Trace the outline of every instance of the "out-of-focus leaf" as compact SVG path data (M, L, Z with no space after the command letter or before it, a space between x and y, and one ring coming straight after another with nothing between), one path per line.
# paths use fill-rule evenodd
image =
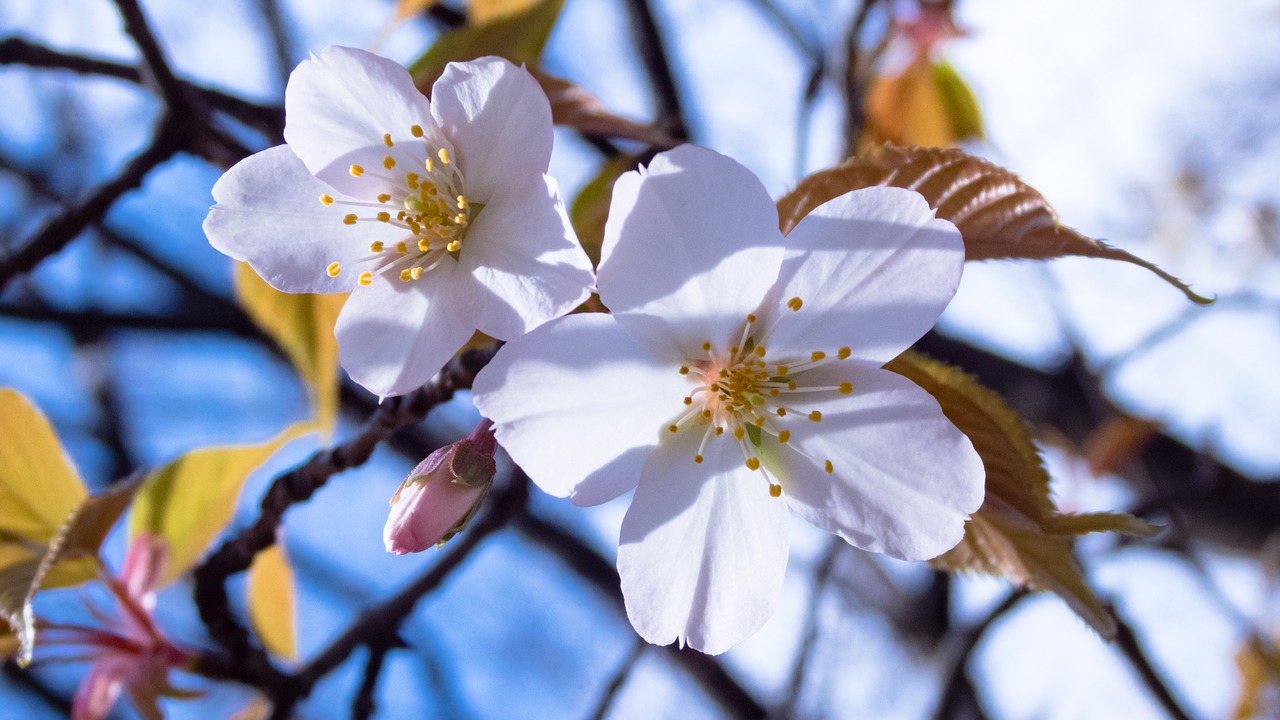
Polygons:
M394 20L397 21L403 20L421 12L426 11L438 2L438 0L397 0L394 15Z
M338 346L333 329L347 294L291 294L278 291L261 279L247 263L238 263L235 276L236 295L241 305L257 324L278 343L288 356L308 388L316 418L326 432L330 432L336 420L339 399L338 368Z
M465 61L488 55L502 56L516 64L535 64L543 49L562 8L565 0L541 0L519 12L503 16L483 24L469 25L451 30L441 35L429 49L408 67L417 86L425 93L429 93L430 88L449 62Z
M1159 424L1149 420L1118 415L1104 422L1089 435L1084 444L1083 452L1092 475L1097 476L1115 472L1122 469L1138 456L1159 431Z
M950 64L944 61L936 61L931 65L933 81L939 92L952 135L959 141L984 138L984 132L981 111L976 98L968 85Z
M634 168L636 163L635 157L620 156L605 160L597 174L583 186L571 205L569 215L580 242L594 266L599 264L605 224L610 206L613 186L618 177L625 172Z
M885 146L803 179L797 187L778 201L780 225L784 233L789 232L800 220L819 205L855 189L872 186L891 186L912 189L922 194L939 217L954 222L964 238L967 260L1002 259L1046 259L1068 256L1078 256L1119 260L1145 268L1183 292L1193 303L1208 304L1213 301L1194 292L1185 283L1147 261L1061 225L1056 214L1042 195L1007 170L957 149Z
M1267 647L1255 636L1250 636L1236 654L1235 661L1241 677L1241 686L1235 707L1230 717L1234 720L1247 720L1254 718L1274 717L1277 709L1274 705L1274 699L1269 704L1266 697L1268 689L1273 688L1280 684L1280 658L1273 649Z
M0 543L24 540L40 545L46 544L56 535L71 512L87 496L87 490L70 462L47 419L21 393L4 387L0 392Z
M1074 535L1090 532L1121 532L1149 537L1159 529L1131 516L1117 513L1103 513L1069 516L1059 515L1049 495L1049 478L1024 422L995 394L964 373L916 353L906 352L885 366L917 383L937 399L947 417L968 436L984 462L986 473L986 496L980 509L966 522L964 539L954 548L933 561L935 566L948 571L988 573L1003 576L1022 586L1056 593L1104 638L1113 639L1117 628L1114 619L1087 584L1073 553Z
M0 546L0 613L14 631L19 641L18 663L25 664L30 662L34 641L34 616L32 612L32 602L37 592L45 588L65 587L81 583L96 576L99 568L98 552L102 541L110 529L129 505L140 485L140 479L116 483L102 492L84 499L70 512L52 538L44 545L6 543Z
M947 110L942 91L936 82L933 67L927 56L920 55L900 75L876 78L867 91L865 106L866 116L865 128L858 144L859 148L870 148L885 142L933 147L950 147L959 139L953 131L953 124L947 115Z
M0 661L4 661L13 657L18 651L20 644L17 637L10 632L0 629Z
M283 445L312 428L304 423L287 428L271 441L255 445L203 448L188 453L147 476L130 512L130 536L144 530L169 542L169 556L158 585L167 585L188 570L230 520L242 487L250 473L262 464Z
M242 708L229 718L229 720L267 720L271 715L272 707L270 701L260 695L256 695Z
M611 138L621 138L635 140L662 149L674 147L679 142L657 128L622 118L608 111L598 99L576 84L534 68L530 71L548 97L551 107L553 122L558 125L570 127L585 133Z
M537 0L470 0L468 4L468 21L473 24L484 24L508 16L525 11L537 2Z
M295 604L295 586L293 573L279 541L256 555L249 571L248 588L248 610L252 622L265 648L278 655L291 659L296 657Z

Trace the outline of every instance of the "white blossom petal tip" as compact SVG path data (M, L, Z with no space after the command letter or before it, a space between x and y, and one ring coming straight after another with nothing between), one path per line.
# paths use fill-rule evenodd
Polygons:
M431 377L466 338L478 328L507 340L571 309L588 294L594 279L590 263L577 241L557 190L545 175L552 139L548 102L526 70L494 58L449 65L437 87L439 108L418 91L407 71L396 63L361 50L331 46L298 65L286 89L286 144L245 159L219 181L205 229L215 249L248 262L274 287L289 292L353 292L353 300L376 289L380 299L406 303L403 313L368 302L349 304L343 314L348 337L375 344L378 354L340 345L343 367L380 395L402 394ZM430 302L381 287L384 283L416 285ZM371 338L380 326L409 338L399 341ZM447 328L438 338L408 326ZM360 312L373 309L377 322L361 322ZM505 222L479 221L486 215ZM396 364L414 369L399 373Z

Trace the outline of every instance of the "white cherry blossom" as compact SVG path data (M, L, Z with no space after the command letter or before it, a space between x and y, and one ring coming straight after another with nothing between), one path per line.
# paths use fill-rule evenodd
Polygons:
M960 235L915 193L888 187L849 192L813 211L784 240L773 203L756 178L734 161L707 150L686 146L657 156L647 169L621 177L614 189L597 286L612 314L575 315L554 321L505 346L474 382L474 402L494 423L499 442L542 489L582 505L599 503L636 489L621 529L617 563L629 617L641 636L654 643L678 642L719 654L754 633L775 610L788 557L789 511L861 548L915 561L937 556L961 540L965 519L981 505L985 469L968 439L947 420L933 397L905 378L880 367L926 333L956 291L965 255Z
M498 57L450 64L433 88L430 102L415 87L407 71L394 62L360 50L332 46L298 65L286 88L286 144L252 155L229 170L213 188L216 203L203 225L212 245L225 254L247 262L276 289L300 293L352 292L336 325L341 363L356 381L381 396L403 394L427 382L477 330L500 339L512 339L585 301L593 281L590 262L576 240L555 182L546 175L552 146L551 115L546 97L529 73Z

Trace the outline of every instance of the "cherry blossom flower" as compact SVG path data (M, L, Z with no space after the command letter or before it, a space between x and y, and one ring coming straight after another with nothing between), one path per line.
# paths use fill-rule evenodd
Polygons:
M754 633L776 609L788 555L789 508L811 523L861 548L909 560L930 559L960 541L964 523L983 498L984 468L969 440L946 419L934 398L907 379L880 367L927 332L957 289L965 256L960 235L914 192L875 187L846 194L816 209L784 239L774 205L757 179L738 163L708 150L687 146L657 156L647 169L623 176L615 186L598 275L598 290L612 314L580 314L556 320L505 346L474 382L475 403L494 423L498 441L543 490L582 505L598 504L636 488L621 528L617 562L629 617L639 634L652 643L678 642L719 654Z
M528 72L496 57L449 64L427 100L415 87L407 71L392 61L353 48L330 47L296 67L286 88L286 144L253 155L231 168L212 189L216 203L203 225L211 244L223 253L248 262L272 287L292 293L352 292L336 324L341 362L355 380L380 396L403 394L427 382L477 330L499 339L513 338L585 301L593 281L590 262L576 240L555 182L546 175L552 146L551 114L545 95Z
M387 551L398 555L423 551L429 547L441 545L463 530L489 490L496 471L494 456L496 444L491 421L485 420L468 436L450 445L436 450L414 468L391 499L392 509L384 529L384 543Z
M155 592L167 555L167 546L164 540L144 532L134 536L127 551L119 578L104 574L103 582L115 598L118 612L114 617L95 612L105 628L44 622L40 627L42 647L62 645L86 650L77 655L53 660L93 659L93 665L75 694L72 705L72 720L96 720L106 717L123 690L139 715L149 719L163 717L157 703L160 696L191 697L197 693L175 689L168 681L169 670L185 666L190 661L190 654L168 641L153 621Z

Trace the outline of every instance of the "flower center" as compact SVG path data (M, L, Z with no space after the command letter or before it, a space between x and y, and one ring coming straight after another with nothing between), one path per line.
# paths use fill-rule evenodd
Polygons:
M830 363L848 360L851 355L850 347L840 347L831 355L819 349L802 356L770 357L766 342L773 328L764 328L754 314L748 314L738 345L721 350L708 341L701 343L705 357L689 358L678 370L690 379L693 389L683 400L687 410L667 428L673 434L687 427L704 427L702 440L693 461L702 464L707 444L728 436L741 447L746 468L763 473L773 497L781 496L782 488L776 477L761 463L760 452L766 445L785 446L819 464L830 474L835 468L831 460L810 457L791 442L795 423L781 420L790 416L801 417L816 423L823 420L821 411L805 408L806 401L822 397L813 393L852 394L852 382L844 381L834 386L805 381L809 371ZM795 296L784 305L792 312L799 312L803 305L801 298ZM781 312L779 322L788 313Z
M393 273L405 282L417 280L436 267L447 257L457 258L473 217L482 207L471 205L463 193L463 177L446 148L433 149L421 126L413 124L410 134L422 140L422 162L409 169L397 169L397 160L390 154L383 156L382 171L368 169L358 164L350 164L349 171L354 178L369 178L371 202L338 200L325 193L318 198L324 206L341 205L363 209L343 216L342 223L353 226L365 222L378 222L406 230L406 239L391 245L378 240L369 246L369 255L361 262L371 264L373 269L361 273L357 282L362 286L370 285L374 274ZM343 271L339 262L331 262L324 271L330 277L336 277ZM381 139L388 150L396 145L388 132Z

